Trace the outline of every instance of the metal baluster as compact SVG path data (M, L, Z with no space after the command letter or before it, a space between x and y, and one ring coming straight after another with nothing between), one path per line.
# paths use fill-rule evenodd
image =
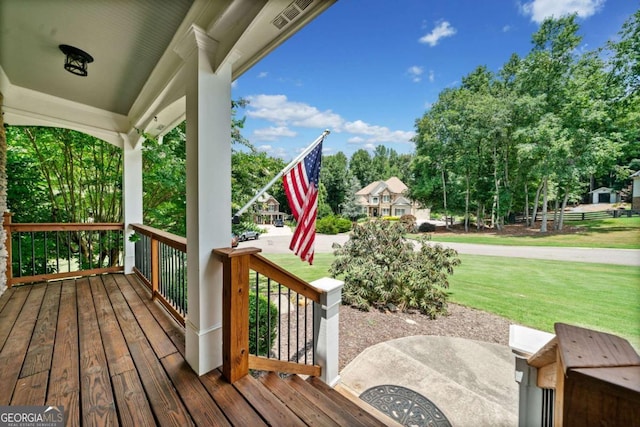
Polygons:
M60 255L59 250L60 242L59 235L59 231L56 231L56 272L60 272Z
M68 272L71 272L71 231L67 231L67 242L68 262Z
M17 234L16 232L18 239L18 256L19 254L18 261L18 270L19 274L18 277L22 277L22 239L23 233L18 232Z
M278 283L278 291L277 295L278 301L278 310L279 316L277 325L278 337L278 360L281 360L281 342L282 338L281 327L281 315L282 311L281 304L281 291L282 285Z
M267 277L267 335L268 333L267 341L270 345L271 330L272 328L271 321L271 297L270 299L271 293L271 278ZM267 353L267 358L270 358L270 352L271 348L270 347Z
M288 313L288 323L287 327L288 325L287 352L287 361L291 360L290 354L291 342L291 312L290 308L291 302L291 289L287 287L287 302L289 306Z

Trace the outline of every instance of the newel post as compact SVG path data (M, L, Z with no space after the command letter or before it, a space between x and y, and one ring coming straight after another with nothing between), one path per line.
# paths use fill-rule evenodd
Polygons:
M249 266L251 255L262 251L256 248L247 248L239 249L223 248L212 251L223 261L223 302L222 325L222 358L223 362L222 371L224 377L231 383L247 375L249 371Z
M320 304L314 302L314 342L316 346L315 351L317 362L321 367L321 380L333 388L340 380L339 373L339 311L341 303L341 293L344 282L334 279L325 277L317 280L311 283L312 286L322 291Z

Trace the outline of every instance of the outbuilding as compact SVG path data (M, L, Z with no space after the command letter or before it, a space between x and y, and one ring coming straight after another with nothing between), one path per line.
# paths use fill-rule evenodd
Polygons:
M620 193L617 191L607 187L600 187L600 188L593 190L589 192L590 196L590 200L592 204L609 203L616 203L620 202Z

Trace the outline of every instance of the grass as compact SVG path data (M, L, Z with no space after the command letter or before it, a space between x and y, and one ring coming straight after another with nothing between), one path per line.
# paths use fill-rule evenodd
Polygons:
M565 226L578 227L582 229L576 233L558 234L512 235L501 235L485 233L436 233L431 235L433 241L516 246L541 246L574 247L610 248L627 249L640 249L640 216L630 218L614 218L602 220L571 222L566 222Z
M633 267L598 264L466 255L460 255L462 263L451 277L450 301L456 303L500 315L516 323L553 333L553 323L561 322L612 333L628 339L636 348L640 348L640 269ZM292 254L268 254L268 258L305 280L312 281L328 275L328 269L333 259L333 254L316 254L313 267L301 262Z

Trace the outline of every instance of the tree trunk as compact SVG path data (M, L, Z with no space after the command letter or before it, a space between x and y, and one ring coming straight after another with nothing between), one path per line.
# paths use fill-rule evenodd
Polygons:
M536 197L535 195L533 210L531 220L531 224L530 222L529 227L533 227L535 224L537 215L539 200L540 195L542 190L544 186L544 181L542 181L539 186L536 192Z
M565 192L562 204L558 222L557 230L562 230L563 228L564 214L565 210L568 200L569 194L569 190L565 188Z
M7 147L2 108L3 104L3 96L0 91L0 215L2 215L8 210L7 203L7 180L6 165ZM0 295L3 293L6 287L6 275L7 259L8 255L6 247L6 242L7 236L4 227L0 230Z
M470 180L469 173L467 173L466 178L466 182L465 203L465 232L469 231L468 223L469 224L469 216L470 188Z
M525 223L528 227L529 225L530 218L529 215L529 204L528 189L528 185L525 181L524 185L525 199L525 211L524 215Z
M554 224L554 230L558 230L558 225L559 205L558 195L559 191L559 187L558 185L558 190L556 193L556 195L554 203L554 214L553 218Z
M547 226L548 219L547 216L548 194L548 178L544 176L543 183L543 199L542 214L542 218L540 230L541 233L545 233L548 231Z
M446 229L449 229L448 219L447 204L447 199L446 184L444 168L442 168L441 171L441 176L443 188L443 200L445 219L445 225Z

